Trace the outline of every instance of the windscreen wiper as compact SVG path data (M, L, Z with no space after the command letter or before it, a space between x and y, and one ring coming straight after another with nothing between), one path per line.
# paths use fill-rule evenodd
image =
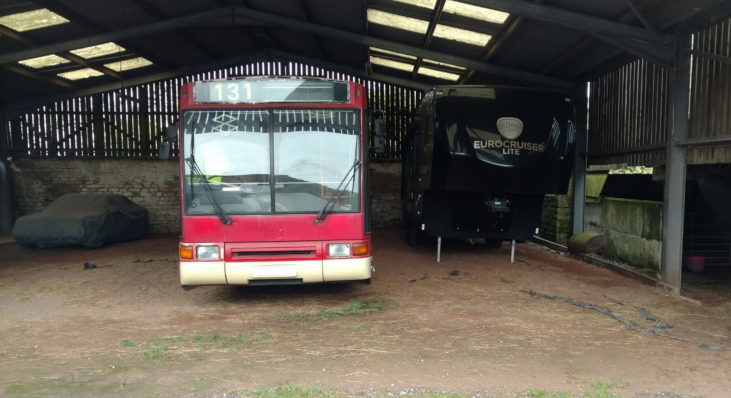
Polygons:
M200 169L193 156L186 159L190 167L192 175L197 179L210 202L213 206L219 218L223 224L228 225L233 223L221 205L215 197L211 185Z
M352 178L354 184L356 173L360 166L361 163L357 158L354 163L348 171L334 193L330 197L330 198L314 220L315 223L321 223L327 215L332 209L337 201L341 198L350 182L345 184L346 180L348 180L352 173L353 174Z

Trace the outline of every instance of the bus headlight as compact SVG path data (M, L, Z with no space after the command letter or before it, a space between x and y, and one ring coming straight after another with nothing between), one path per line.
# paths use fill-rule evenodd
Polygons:
M220 251L218 246L198 246L196 249L196 256L198 260L218 260L220 257Z
M339 243L335 244L328 244L328 257L350 257L351 253L350 248L350 244Z

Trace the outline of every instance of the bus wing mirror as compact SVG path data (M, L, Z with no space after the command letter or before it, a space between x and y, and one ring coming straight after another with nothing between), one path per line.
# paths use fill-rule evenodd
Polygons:
M158 157L162 160L166 160L170 158L171 152L171 142L175 141L178 135L178 127L177 122L166 127L164 131L164 138L159 148Z
M169 159L171 151L171 147L170 142L166 141L160 145L159 150L158 156L160 160L165 160Z
M177 138L178 134L178 126L177 124L173 124L168 126L165 128L165 138L168 142L173 140Z

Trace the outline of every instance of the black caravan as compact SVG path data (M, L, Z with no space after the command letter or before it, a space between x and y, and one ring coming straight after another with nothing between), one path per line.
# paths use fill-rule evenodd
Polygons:
M409 243L415 246L418 233L442 237L482 239L498 242L505 240L523 240L535 234L539 225L543 199L546 194L566 193L571 172L576 129L573 104L569 95L559 92L499 86L438 86L425 94L415 113L404 146L402 178L402 196L404 200L404 219L409 236Z

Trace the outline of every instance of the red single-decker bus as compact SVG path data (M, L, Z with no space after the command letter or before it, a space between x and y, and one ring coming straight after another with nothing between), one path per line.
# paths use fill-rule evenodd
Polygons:
M182 287L209 285L265 285L357 281L369 283L372 271L367 138L365 123L366 94L362 85L353 82L297 77L248 77L187 83L182 87L180 99L180 164L181 208L180 277Z

